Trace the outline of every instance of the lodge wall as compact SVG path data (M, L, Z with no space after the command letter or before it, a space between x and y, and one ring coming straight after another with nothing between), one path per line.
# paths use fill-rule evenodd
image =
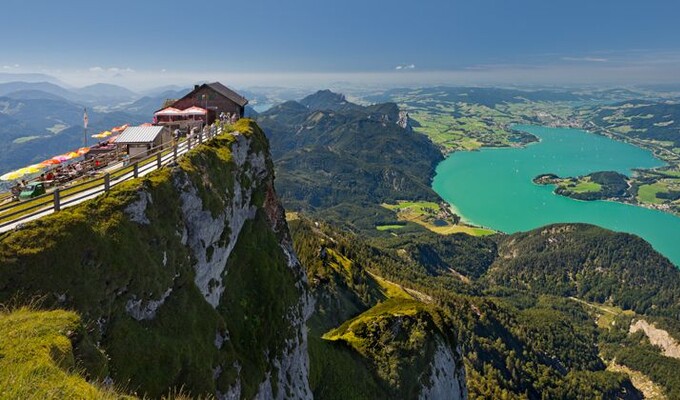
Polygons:
M204 94L207 98L208 114L208 123L212 123L222 112L231 114L235 113L242 117L245 109L231 100L214 91L212 88L203 86L186 97L175 102L173 106L181 110L194 106L205 108L206 106L206 102L203 97Z

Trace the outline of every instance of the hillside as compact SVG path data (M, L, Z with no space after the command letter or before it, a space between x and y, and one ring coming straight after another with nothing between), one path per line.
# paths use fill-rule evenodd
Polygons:
M599 327L590 307L568 298L486 284L486 280L447 271L432 271L418 261L418 247L386 247L330 226L301 217L290 223L296 250L306 270L312 293L316 300L315 310L308 322L310 330L310 383L314 394L321 398L339 398L338 392L358 398L394 398L392 378L406 389L418 375L407 371L414 366L423 364L423 355L430 354L438 340L456 343L458 350L450 356L452 360L462 360L469 399L527 399L554 398L577 399L642 399L641 395L625 374L605 370L608 361L598 354L600 348L627 340L626 334L615 339ZM467 248L448 249L448 259L465 257ZM391 337L390 346L380 346L380 339ZM340 376L347 376L358 384L349 386ZM448 362L458 368L461 361ZM602 231L604 238L613 234ZM412 338L402 343L400 338ZM478 239L492 243L492 239Z
M680 104L676 103L639 100L618 103L597 109L591 120L597 127L612 129L623 135L639 139L663 142L670 142L671 147L680 147Z
M0 171L4 172L42 161L47 158L81 147L83 143L83 106L51 95L41 96L24 92L22 95L14 97L0 97ZM90 135L125 123L138 124L149 121L150 116L118 112L105 113L88 110L89 123L88 138L90 145L95 141Z
M104 356L103 366L90 365L84 355L75 353L73 363L95 382L102 378L127 391L156 398L178 389L192 396L214 395L253 398L310 397L307 375L305 320L309 303L304 274L293 253L287 227L273 187L273 173L266 139L257 126L244 120L237 125L240 135L224 134L186 154L177 166L116 187L107 194L32 223L0 237L0 303L25 303L39 297L39 309L72 309L81 320L91 341Z
M614 305L641 313L675 316L680 309L680 271L664 257L655 251L648 243L636 236L624 233L613 233L591 225L557 224L510 236L501 241L499 248L499 256L486 273L485 279L495 284L528 290L538 293L566 296L573 296L600 303L610 302Z
M323 91L297 102L290 101L277 106L258 116L257 120L269 138L277 171L277 187L287 209L323 213L327 218L354 223L362 215L375 214L384 219L394 219L393 214L378 205L404 199L439 201L429 185L436 166L442 159L441 152L424 136L410 132L398 125L399 109L392 103L364 107L347 102L343 96ZM375 230L373 223L363 226L357 221L359 229ZM348 221L345 216L355 214L355 221Z

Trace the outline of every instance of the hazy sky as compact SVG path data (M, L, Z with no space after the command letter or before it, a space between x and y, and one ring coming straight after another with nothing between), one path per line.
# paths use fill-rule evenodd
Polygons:
M403 84L411 82L456 83L628 83L680 81L680 0L412 0L292 0L190 1L2 0L0 7L0 72L46 72L76 86L100 80L132 86L147 86L224 78L242 84L310 83L339 80Z

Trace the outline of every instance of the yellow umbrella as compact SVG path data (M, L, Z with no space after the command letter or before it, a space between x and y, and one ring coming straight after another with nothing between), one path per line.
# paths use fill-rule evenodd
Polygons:
M104 131L99 133L91 136L94 138L104 138L111 135L113 133L110 131Z
M19 169L5 174L0 176L0 180L6 181L18 179L26 175L34 174L39 172L46 167L38 163L30 166Z
M76 152L70 152L63 155L69 159L73 159L74 158L81 157L79 156L81 155Z
M41 164L35 164L31 165L22 169L23 170L25 171L25 174L32 174L37 173L41 171L45 168L45 166Z
M0 180L7 181L15 180L20 178L25 175L19 170L17 170L5 174L1 176L0 175Z

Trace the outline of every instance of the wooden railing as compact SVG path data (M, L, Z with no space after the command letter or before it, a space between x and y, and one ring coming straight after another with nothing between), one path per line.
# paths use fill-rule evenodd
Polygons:
M45 194L27 201L17 203L13 202L0 207L0 233L13 229L22 223L33 220L95 197L102 193L108 192L111 188L123 182L143 176L150 172L161 168L165 165L176 162L181 156L196 146L222 133L222 127L213 125L207 132L201 131L192 136L188 136L170 147L164 145L153 147L147 151L147 155L128 164L122 160L113 165L120 164L120 167L109 171L103 175L82 181L75 185L64 187L57 187L53 192Z

